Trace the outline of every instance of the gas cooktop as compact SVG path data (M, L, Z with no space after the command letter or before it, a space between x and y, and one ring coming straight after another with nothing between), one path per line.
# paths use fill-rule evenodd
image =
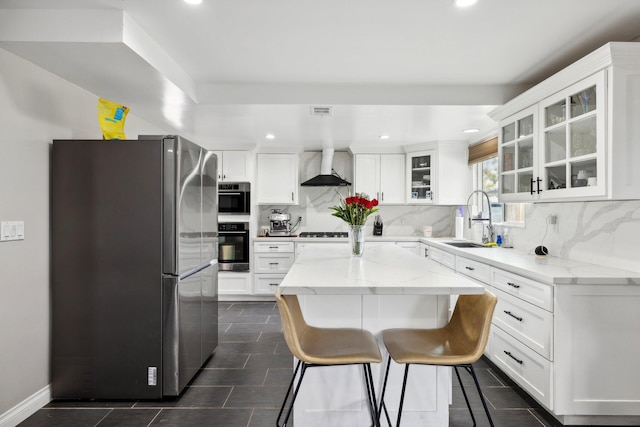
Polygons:
M305 238L346 238L348 237L348 233L346 232L301 232L298 237Z

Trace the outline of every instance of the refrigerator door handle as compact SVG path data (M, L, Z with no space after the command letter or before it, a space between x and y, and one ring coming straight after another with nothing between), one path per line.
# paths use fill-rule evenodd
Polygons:
M213 265L217 264L218 260L212 260L208 262L192 269L185 272L178 276L179 280L183 280L198 273L203 270Z
M169 274L175 274L178 272L177 231L178 215L177 198L179 193L178 182L178 172L177 161L179 158L179 147L174 137L166 137L162 139L163 151L163 166L164 170L163 187L163 243L162 254L163 272Z

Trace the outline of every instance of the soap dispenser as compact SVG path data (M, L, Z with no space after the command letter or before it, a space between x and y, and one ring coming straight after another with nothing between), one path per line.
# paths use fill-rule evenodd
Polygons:
M502 243L501 247L504 248L513 248L513 247L510 242L509 230L508 228L504 228L502 236Z

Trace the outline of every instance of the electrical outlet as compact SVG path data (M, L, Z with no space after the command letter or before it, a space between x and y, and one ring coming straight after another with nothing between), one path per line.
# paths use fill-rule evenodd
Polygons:
M557 216L553 214L549 214L547 218L547 220L548 224L555 225L557 224Z

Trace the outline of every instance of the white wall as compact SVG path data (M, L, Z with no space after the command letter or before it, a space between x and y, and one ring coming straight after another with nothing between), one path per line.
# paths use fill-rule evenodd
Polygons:
M15 420L16 405L38 394L46 398L50 381L49 363L50 319L49 294L50 281L49 228L49 158L52 139L73 138L102 139L97 117L97 97L12 54L0 49L0 220L23 220L25 224L25 240L0 244L0 425L11 425ZM132 112L127 117L125 131L128 137L135 138L139 134L159 134L162 130L139 119Z

